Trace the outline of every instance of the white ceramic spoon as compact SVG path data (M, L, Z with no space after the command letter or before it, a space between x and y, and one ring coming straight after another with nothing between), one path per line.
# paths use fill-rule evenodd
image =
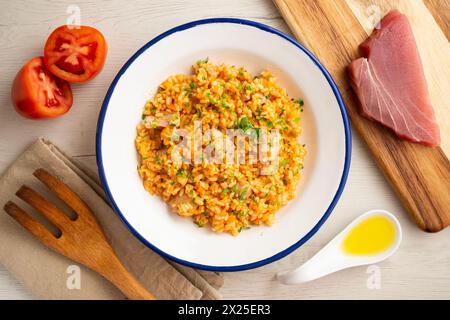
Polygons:
M332 240L327 245L308 261L293 271L279 273L277 277L280 282L286 284L294 284L301 283L313 280L346 268L377 263L390 257L398 248L402 239L402 230L399 221L390 213L384 210L372 210L363 214L354 220L340 233ZM395 238L392 244L387 249L380 253L372 255L358 255L346 253L342 248L342 242L351 230L360 223L372 216L376 216L381 215L387 218L393 223L395 230Z

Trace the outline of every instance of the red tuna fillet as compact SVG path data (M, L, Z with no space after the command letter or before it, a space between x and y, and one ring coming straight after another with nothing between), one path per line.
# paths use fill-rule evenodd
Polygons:
M381 21L381 27L375 30L371 36L359 47L362 57L352 62L348 68L352 86L360 102L361 111L364 116L381 123L395 132L399 137L429 146L436 146L440 144L440 136L439 129L430 100L423 68L410 24L406 16L395 10L384 17Z

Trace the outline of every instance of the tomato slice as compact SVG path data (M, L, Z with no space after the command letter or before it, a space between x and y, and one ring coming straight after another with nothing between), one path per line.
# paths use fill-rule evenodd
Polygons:
M46 42L44 49L44 60L47 67L54 75L69 82L74 82L76 83L85 82L95 77L102 69L106 59L107 49L107 45L104 36L97 29L87 26L73 26L63 25L52 32Z
M56 117L66 113L71 108L73 101L72 91L69 83L56 77L47 70L42 57L35 57L26 63L17 74L14 80L11 92L12 100L17 111L25 117L35 119Z

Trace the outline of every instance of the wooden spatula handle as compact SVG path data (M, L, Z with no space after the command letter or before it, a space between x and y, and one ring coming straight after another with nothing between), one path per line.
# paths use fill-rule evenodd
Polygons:
M112 283L128 298L132 300L155 300L156 298L145 288L142 285L123 265L117 257L114 255L105 260L108 261L103 264L102 270L96 270Z

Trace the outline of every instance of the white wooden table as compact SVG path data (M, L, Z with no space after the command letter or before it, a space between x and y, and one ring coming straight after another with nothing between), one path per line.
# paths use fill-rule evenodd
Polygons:
M0 173L4 170L27 145L40 136L47 137L70 154L95 169L95 136L97 116L105 93L115 74L127 59L146 42L169 28L193 20L210 17L236 17L258 21L290 33L273 4L268 0L192 0L98 1L94 0L58 1L43 0L29 1L0 0ZM450 298L450 229L437 234L427 234L420 231L412 222L375 164L361 140L354 133L352 163L347 186L338 205L326 223L309 242L292 254L280 261L258 269L244 272L226 274L222 292L225 298L236 299L265 298L272 299L293 299L328 298L335 299ZM109 44L109 55L103 72L94 80L86 85L73 85L75 101L71 113L55 120L38 122L24 119L13 110L10 99L10 89L13 78L22 64L31 57L42 54L43 45L49 33L56 27L65 23L68 16L66 10L71 3L77 5L81 11L81 23L95 26L103 32ZM298 265L310 257L358 214L373 208L382 208L393 212L401 221L404 231L404 240L398 252L390 259L378 265L381 282L379 289L367 284L373 274L365 267L346 270L307 284L294 286L282 286L273 279L275 273ZM23 287L0 265L0 299L13 299L32 298Z

